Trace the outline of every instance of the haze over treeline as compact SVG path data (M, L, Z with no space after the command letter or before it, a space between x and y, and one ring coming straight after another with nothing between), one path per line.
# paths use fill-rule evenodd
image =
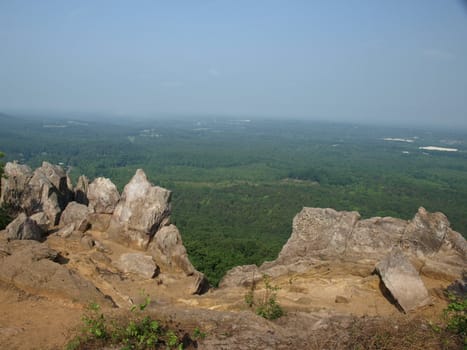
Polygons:
M467 9L460 0L443 1L427 0L376 2L368 0L362 1L190 1L169 2L153 1L124 2L118 1L99 1L61 2L45 0L41 1L1 1L0 6L0 39L3 45L0 60L0 111L11 114L58 115L66 114L91 118L126 118L219 116L315 119L319 120L434 125L454 128L467 126Z

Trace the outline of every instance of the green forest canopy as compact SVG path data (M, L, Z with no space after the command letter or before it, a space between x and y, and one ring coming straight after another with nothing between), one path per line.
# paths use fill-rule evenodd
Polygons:
M151 181L173 191L172 220L180 230L191 260L197 268L207 275L212 284L216 285L225 272L232 267L241 264L261 263L275 258L290 234L292 218L303 206L330 207L340 210L357 210L365 217L390 216L410 219L421 205L431 211L441 211L447 215L454 228L465 235L467 231L466 203L467 189L467 170L466 135L458 132L376 127L350 124L336 124L299 121L261 120L245 121L218 119L151 121L126 124L65 120L36 121L8 118L1 121L8 126L0 130L0 146L7 154L7 160L16 159L35 167L45 160L69 167L74 178L84 173L91 178L103 176L111 178L121 190L138 168L143 168ZM459 152L438 152L419 149L429 145L458 148Z

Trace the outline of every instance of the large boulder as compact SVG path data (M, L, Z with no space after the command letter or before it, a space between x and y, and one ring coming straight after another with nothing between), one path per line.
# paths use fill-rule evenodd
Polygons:
M148 247L148 251L154 258L157 264L165 267L166 270L174 270L183 272L188 275L194 274L195 270L189 259L185 248L182 241L180 233L176 226L172 225L161 227L160 229L156 234Z
M7 251L8 254L0 258L0 281L14 286L31 294L62 299L69 301L77 302L85 305L92 301L99 303L101 305L109 305L110 303L104 296L93 284L82 277L56 262L58 258L58 253L54 250L49 248L47 244L33 241L20 241L0 242L0 251Z
M369 259L378 260L391 251L394 246L398 244L407 226L408 221L390 217L375 217L368 219L358 221L346 241L346 246L345 255L347 259L355 258L355 260L362 259Z
M244 265L242 266L237 266L228 271L228 272L222 279L219 284L219 287L222 288L237 286L250 287L254 283L259 282L262 278L263 274L260 272L259 268L255 265Z
M50 221L47 216L44 212L39 212L30 216L31 219L35 221L38 226L45 232L47 232L49 229L50 225Z
M153 257L157 264L163 272L181 272L187 276L190 276L192 281L187 291L192 294L204 294L209 288L209 283L203 274L195 269L189 259L185 248L182 241L180 233L176 226L172 225L167 225L158 230L153 239L149 244L148 251Z
M291 236L282 249L277 259L271 262L266 262L256 269L251 266L235 268L228 272L220 283L222 287L251 284L257 275L267 274L273 277L294 273L303 273L326 261L350 263L360 270L359 274L370 275L376 263L383 259L396 247L401 247L406 255L419 267L422 274L430 277L452 281L461 276L467 265L467 242L460 234L450 229L448 219L441 213L429 213L422 207L411 221L407 221L388 217L378 217L362 220L357 212L339 212L332 209L304 208L294 218Z
M42 211L46 214L52 225L57 225L59 221L61 212L72 198L73 194L69 187L70 183L69 178L63 169L59 166L53 165L47 162L43 162L42 166L36 169L28 182L21 198L21 208L29 215Z
M163 188L151 184L148 180L143 170L139 169L124 189L120 200L114 211L110 226L108 231L112 237L126 240L129 243L145 250L151 239L159 229L167 223L170 215L170 203L171 192Z
M87 217L89 213L88 207L83 204L78 203L73 201L69 203L61 215L60 222L61 227L69 225L74 224L77 229L81 228L85 229L87 225Z
M431 301L426 288L417 271L404 254L400 248L394 248L383 260L376 265L376 270L380 276L382 281L393 297L404 311L408 312L425 305L429 304Z
M377 217L365 220L360 220L360 214L356 212L338 211L328 208L309 208L305 207L293 220L291 236L280 252L276 261L264 263L259 270L272 276L282 275L291 272L302 273L323 260L359 262L372 267L378 261L384 257L400 239L407 225L407 221L387 217L383 218Z
M96 213L107 214L112 214L114 211L120 198L120 196L116 186L112 182L109 178L99 177L93 180L89 185L87 192L87 198L89 202L89 206L92 211Z
M153 259L150 255L146 255L142 253L126 253L122 254L116 264L116 265L122 272L135 274L148 279L155 277L158 270L158 268Z
M26 165L22 165L15 162L7 162L4 168L4 175L1 179L0 205L6 204L7 205L14 209L20 209L22 206L21 199L28 183L32 176L32 170Z
M438 252L446 238L447 234L450 229L450 224L445 215L439 212L435 213L429 213L422 206L418 211L405 230L402 238L405 244L409 244L414 251L419 251L424 254L430 254Z
M35 221L28 217L23 213L22 213L6 227L6 238L10 240L34 240L39 241L44 238L44 232L39 225Z

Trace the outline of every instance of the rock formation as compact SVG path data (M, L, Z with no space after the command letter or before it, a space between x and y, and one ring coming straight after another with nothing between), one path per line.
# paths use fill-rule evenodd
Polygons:
M114 211L120 198L117 188L111 181L111 180L103 177L99 177L89 184L88 189L86 193L86 197L89 202L89 207L91 211L100 214L112 214Z
M76 202L72 201L73 202L69 202L65 209L62 213L60 218L59 225L63 227L71 224L75 224L75 227L86 226L85 223L83 225L83 221L87 220L87 217L90 212L89 208L83 204L80 204Z
M39 313L37 324L44 324L44 315L52 309L63 309L71 313L80 312L82 306L93 301L104 307L127 308L138 304L146 295L156 301L158 315L166 315L169 322L185 322L209 328L209 336L201 348L308 348L317 333L337 324L350 332L357 316L394 316L395 308L392 302L405 312L422 312L429 307L428 313L442 312L443 289L447 287L458 295L466 295L467 242L460 234L452 230L446 217L440 213L430 213L421 207L411 221L386 217L361 220L357 212L336 211L332 209L305 208L295 216L290 237L276 260L260 265L237 266L228 272L218 288L206 293L209 286L203 274L191 265L178 228L170 223L170 191L151 184L142 170L138 170L121 195L110 179L98 178L91 182L82 175L73 191L70 179L60 167L45 162L33 172L27 166L7 162L1 188L0 201L18 210L18 216L0 235L0 294L2 313L11 302L5 295L15 295L17 299L30 298L45 305L40 311L30 310L28 304L17 303L23 310L29 328L31 312ZM287 315L274 323L245 310L245 294L254 291L260 298L268 295L262 278L269 274L278 301L288 311ZM0 322L0 343L7 344L2 337L7 332ZM9 308L9 318L16 313ZM16 339L16 332L9 340Z
M441 213L430 213L421 207L412 220L408 221L386 217L361 220L358 212L338 212L332 209L304 208L294 219L291 236L279 254L278 258L271 262L266 262L259 267L252 265L236 267L229 271L220 283L221 288L240 286L249 286L260 281L263 275L278 277L296 273L304 273L324 262L338 262L351 266L363 276L370 276L376 270L380 275L383 282L394 298L399 301L403 310L408 311L428 303L428 292L419 277L419 273L425 276L452 281L460 277L467 267L467 245L463 236L452 230L446 217ZM404 289L408 284L415 289L413 293Z
M0 249L5 255L0 261L0 281L10 284L24 291L35 295L59 298L63 300L72 300L79 301L85 304L91 301L99 302L104 305L108 303L105 298L96 288L93 284L70 270L56 262L59 254L54 250L49 248L46 244L28 240L7 242L5 241L0 241Z
M179 279L186 279L185 293L203 293L208 289L208 285L204 275L196 270L189 260L178 230L174 225L168 226L170 221L170 191L151 184L142 170L137 170L135 175L126 186L121 196L110 179L100 177L91 182L84 176L80 177L74 193L70 190L72 186L68 177L61 167L44 162L42 166L33 172L26 166L8 162L5 167L6 178L2 180L1 202L17 208L19 215L7 228L1 236L9 240L46 240L45 245L53 243L67 255L66 245L77 244L82 251L97 250L107 255L105 267L101 264L101 269L111 270L115 273L133 274L139 278L151 279L160 273L160 282L166 278L173 283ZM105 246L111 244L123 244L115 249L122 253L111 257L112 251ZM133 248L144 252L140 253L132 251ZM64 239L70 242L57 243ZM31 265L32 274L36 268Z
M22 203L21 199L28 183L32 176L32 170L26 165L22 165L15 162L8 162L4 168L4 177L1 178L1 185L0 204L7 204L13 208L17 209L22 207Z
M9 240L34 240L39 241L44 238L44 232L40 226L32 219L26 216L26 214L22 213L5 228L6 233L5 237Z
M407 312L430 303L430 299L426 288L417 271L400 249L396 247L381 261L376 266L376 270L380 276L385 286L404 311Z
M170 200L171 192L163 188L157 186L153 186L148 180L143 170L139 169L124 189L121 198L114 211L109 230L113 235L120 235L121 238L141 248L145 248L160 228L167 224L170 214Z
M61 167L53 165L47 162L43 162L42 166L31 173L30 168L16 163L7 163L5 166L5 173L6 179L2 179L2 193L0 197L0 204L6 204L20 212L25 212L28 216L38 212L44 212L52 224L57 225L59 220L61 212L72 198L73 193L70 187L71 181L65 172Z

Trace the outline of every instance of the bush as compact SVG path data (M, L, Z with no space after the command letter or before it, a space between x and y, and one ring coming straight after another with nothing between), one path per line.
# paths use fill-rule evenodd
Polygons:
M270 281L270 277L264 274L263 278L263 282L265 286L265 291L261 297L255 299L255 284L253 284L251 289L245 296L245 303L251 308L255 306L255 310L256 314L262 317L267 319L272 320L276 319L284 315L284 311L277 301L277 292L279 289L279 287L272 285Z
M173 330L163 326L160 321L154 319L148 315L142 315L151 302L148 296L142 304L134 305L130 310L130 316L124 320L108 320L104 314L100 311L100 306L95 303L91 303L82 319L84 324L81 335L74 338L67 344L67 350L98 349L108 346L117 346L123 350L170 349L182 349L186 346L193 344L197 347L197 339L203 339L206 335L197 328L193 332L192 340L188 334L180 336Z
M447 324L446 328L462 337L464 343L464 347L467 348L467 298L459 296L453 294L449 294L448 297L450 301L447 307L444 311L444 315L446 319Z

